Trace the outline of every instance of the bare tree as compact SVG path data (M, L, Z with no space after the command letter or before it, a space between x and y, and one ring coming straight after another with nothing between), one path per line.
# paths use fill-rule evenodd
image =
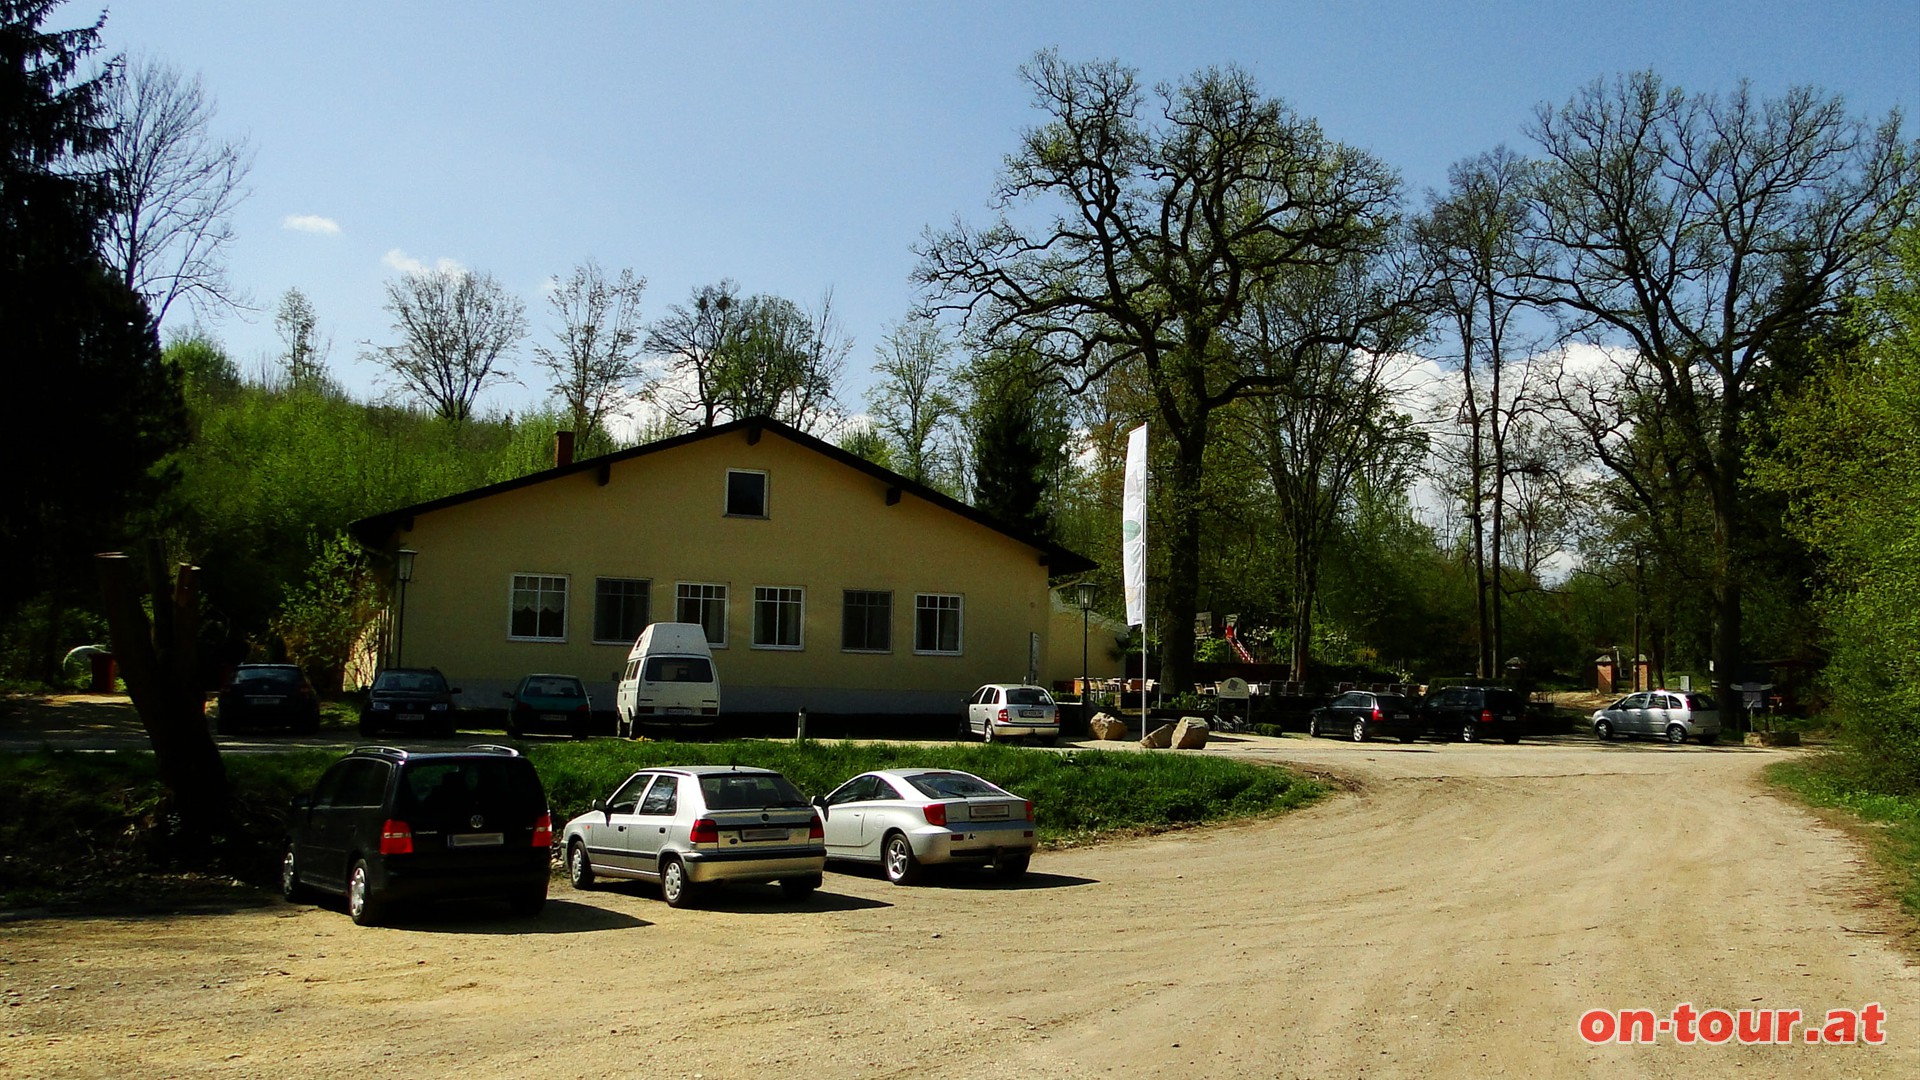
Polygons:
M1552 248L1556 259L1537 274L1549 300L1599 342L1618 346L1628 400L1650 400L1669 430L1677 464L1700 477L1712 510L1715 683L1723 701L1741 676L1742 576L1738 553L1745 521L1746 423L1759 377L1770 368L1775 346L1828 310L1887 249L1891 233L1913 215L1916 147L1902 140L1897 113L1876 127L1847 116L1840 98L1800 87L1775 100L1757 100L1743 83L1730 96L1685 95L1649 72L1607 83L1596 80L1559 108L1541 106L1531 133L1547 156L1530 206L1532 235ZM1602 442L1621 427L1598 415L1591 429Z
M646 348L662 358L662 372L646 392L649 400L683 423L699 429L748 416L768 416L811 432L834 419L836 385L853 343L839 329L829 293L812 313L781 297L759 295L742 298L734 281L697 288L688 305L676 305L647 329Z
M326 384L326 361L331 349L331 339L318 332L317 316L311 303L299 288L289 288L282 298L274 319L276 329L283 343L283 350L279 358L281 368L289 386L298 389L318 389Z
M738 284L725 278L717 284L696 288L686 305L670 305L667 314L647 328L644 348L661 358L661 373L644 394L652 403L677 420L695 428L710 428L718 422L721 404L717 387L722 350L734 335L741 304Z
M605 421L620 397L644 376L640 301L647 281L626 268L610 281L596 262L589 260L575 267L571 276L548 295L549 305L558 323L554 332L556 346L535 345L535 362L552 375L552 391L570 413L573 429L583 442L606 436Z
M1326 138L1316 124L1261 93L1249 75L1237 69L1207 70L1158 91L1151 105L1134 72L1115 63L1068 64L1046 51L1021 69L1047 122L1026 132L1006 163L995 200L1003 210L1046 202L1062 205L1058 214L1031 231L1006 214L986 229L960 225L924 238L915 275L939 309L958 310L980 351L1021 348L1043 355L1075 393L1116 366L1139 367L1156 411L1156 441L1172 460L1161 474L1170 579L1161 593L1162 622L1170 629L1192 627L1199 591L1205 461L1215 414L1239 399L1277 389L1279 381L1222 344L1222 335L1260 291L1296 269L1328 266L1388 244L1399 194L1397 176L1376 158ZM1192 648L1176 636L1163 651L1162 681L1169 686L1191 685Z
M128 285L147 299L157 324L163 321L176 300L185 299L197 314L208 318L244 304L226 277L225 250L233 237L230 215L247 194L244 184L253 156L245 141L216 137L211 130L217 108L196 74L189 79L168 63L137 57L112 81L104 104L114 130L100 154L100 165L115 203L102 237L104 260Z
M1432 273L1432 294L1437 312L1457 343L1461 388L1453 414L1466 431L1463 493L1472 539L1479 644L1476 675L1487 677L1497 674L1503 627L1502 579L1509 431L1525 410L1537 343L1520 335L1516 325L1532 298L1530 288L1544 256L1524 230L1532 165L1503 147L1452 166L1448 193L1431 197L1428 213L1416 224L1415 235ZM1514 366L1517 379L1507 377Z
M477 397L490 384L514 379L500 365L528 330L522 302L508 294L491 275L456 268L412 272L386 283L387 303L400 344L373 348L367 356L395 375L404 391L417 397L438 415L457 424L471 418Z
M876 427L896 454L899 472L918 482L928 483L942 466L937 436L958 412L958 407L947 387L947 367L952 345L932 319L909 318L890 327L882 343L874 348L877 362L872 370L881 377L869 393L868 402Z

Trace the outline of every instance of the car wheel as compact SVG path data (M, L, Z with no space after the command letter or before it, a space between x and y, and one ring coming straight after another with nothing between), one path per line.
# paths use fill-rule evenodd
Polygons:
M920 876L921 866L907 837L895 831L887 837L883 850L883 869L888 880L895 885L905 886L913 884Z
M504 727L504 733L508 738L517 740L523 737L522 731L516 724L509 722Z
M576 840L569 845L567 862L570 885L579 890L589 890L595 887L596 877L588 854L582 841Z
M694 892L694 887L687 878L684 865L679 859L669 859L663 866L661 872L661 887L663 898L669 907L680 908L689 906Z
M991 718L987 718L983 723L982 739L984 743L992 743L996 741L996 737L993 728L993 722Z
M363 858L355 862L349 877L347 896L348 913L355 924L365 926L377 925L385 915L386 904L371 884L369 866Z
M438 726L437 733L440 737L447 738L453 738L457 733L457 726L453 720L447 720Z
M1597 738L1602 741L1610 741L1613 737L1613 730L1609 722L1603 719L1595 722L1594 727L1594 733Z
M1666 731L1666 736L1669 743L1678 745L1686 742L1686 729L1681 725L1676 723L1669 725Z
M1477 737L1477 725L1472 721L1465 721L1461 731L1461 741L1464 743L1471 743L1476 741Z
M1368 734L1366 721L1362 719L1356 719L1353 723L1351 735L1352 741L1357 742L1363 742L1367 741Z
M1318 717L1310 717L1307 726L1307 734L1311 737L1318 737L1319 733Z
M289 840L284 851L280 877L280 889L283 899L290 903L301 902L307 895L307 888L300 882L294 844Z
M780 884L784 897L792 901L806 901L820 886L823 880L819 875L798 878L781 879Z
M525 918L535 917L542 911L547 900L547 883L543 881L536 885L528 887L508 898L510 909L514 915Z
M1018 879L1026 873L1030 864L1031 852L1023 852L1016 853L1003 853L996 857L994 864L994 870L999 877L1006 880Z

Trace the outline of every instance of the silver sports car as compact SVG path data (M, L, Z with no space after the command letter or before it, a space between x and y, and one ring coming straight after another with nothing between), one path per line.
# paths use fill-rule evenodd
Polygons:
M924 866L944 863L991 864L1003 878L1016 878L1027 871L1036 841L1032 802L1008 792L975 775L954 770L900 769L865 773L848 780L828 795L813 800L823 820L828 859L880 864L888 880L903 886L915 882Z

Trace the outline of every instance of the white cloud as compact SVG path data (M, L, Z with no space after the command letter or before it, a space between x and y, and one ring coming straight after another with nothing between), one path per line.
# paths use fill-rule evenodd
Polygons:
M419 274L435 271L446 273L464 273L467 268L456 260L442 256L431 267L423 261L408 255L400 248L389 249L382 261L384 265L404 273Z
M318 215L306 214L304 215L290 215L282 219L282 228L286 230L329 235L339 234L342 230L337 222L330 218Z

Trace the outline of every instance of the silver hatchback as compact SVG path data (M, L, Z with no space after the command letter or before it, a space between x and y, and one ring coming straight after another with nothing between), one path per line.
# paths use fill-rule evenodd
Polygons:
M1693 737L1703 744L1712 744L1720 734L1721 722L1716 700L1707 694L1685 691L1669 691L1664 689L1631 694L1594 713L1592 719L1594 734L1601 739L1637 735L1662 737L1676 745Z
M826 855L822 822L804 795L780 774L768 769L726 766L689 766L643 770L630 776L609 799L595 801L589 811L568 821L563 834L569 877L575 888L590 889L601 876L657 882L668 905L683 908L702 888L721 883L762 883L778 881L789 899L805 899L821 884Z

